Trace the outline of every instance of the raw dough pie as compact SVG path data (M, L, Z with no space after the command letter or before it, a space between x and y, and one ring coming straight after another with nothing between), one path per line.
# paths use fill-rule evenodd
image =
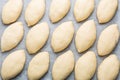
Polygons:
M50 8L49 16L51 21L54 23L59 21L60 20L69 12L70 6L70 0L52 0Z
M50 59L49 54L48 52L41 52L39 53L34 57L33 58L29 64L28 71L28 76L29 80L38 80L47 72L49 68L49 64L50 60L49 57Z
M30 54L34 54L42 48L45 44L46 43L49 36L49 27L47 23L45 22L41 22L43 23L38 24L31 28L31 30L29 30L29 31L26 38L26 47L28 51Z
M93 76L96 70L97 62L96 56L94 52L90 51L88 51L88 52L84 54L84 55L80 57L76 63L75 68L75 79L78 80L91 80L91 79Z
M31 0L31 1L28 5L25 12L25 19L28 25L28 26L32 26L39 22L39 21L43 16L45 12L45 0Z
M75 18L77 21L78 22L82 21L88 18L92 13L94 9L94 0L76 0L74 8L74 14Z
M100 0L97 10L97 16L99 23L104 23L108 22L112 19L115 14L115 13L117 10L118 4L118 0Z
M98 40L98 46L97 44L98 53L101 57L102 56L110 54L112 51L116 46L119 40L119 32L117 24L113 24L109 26L102 31Z
M53 47L54 52L59 52L63 50L68 47L70 43L72 40L74 33L74 27L72 21L67 21L69 22L65 22L60 25L54 30L51 41L52 49Z
M2 20L4 24L9 24L15 22L19 17L22 11L23 4L23 0L8 0L8 1L4 6L2 12Z
M52 70L52 74L53 80L65 80L70 74L73 70L74 68L74 56L72 52L72 50L71 52L70 50L66 52L59 56L56 60L53 66Z
M15 77L23 70L25 62L26 59L24 50L18 50L8 55L3 62L1 70L1 75L3 80L10 80Z
M2 37L1 38L1 48L2 52L8 51L14 48L19 44L22 39L24 34L24 30L22 22L17 22L15 23L14 23L7 27L3 33Z
M78 51L79 52L83 52L90 48L94 43L96 39L96 26L94 20L88 20L90 21L85 21L87 22L83 23L82 27L81 25L76 34L75 41L76 47Z
M98 80L116 80L117 75L119 74L119 70L120 64L119 60L116 55L112 54L114 55L111 55L104 59L103 61L98 68L98 74L97 72Z

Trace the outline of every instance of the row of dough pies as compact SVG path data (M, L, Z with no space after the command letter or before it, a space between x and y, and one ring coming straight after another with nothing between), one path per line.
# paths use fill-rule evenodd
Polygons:
M28 25L28 26L32 26L39 22L39 21L43 16L45 12L45 0L31 0L26 9L25 14L25 19ZM22 11L23 4L23 0L8 0L8 1L3 8L2 13L2 20L4 24L8 24L12 23L16 21L20 15ZM111 20L115 13L117 9L118 5L118 0L100 0L97 10L97 16L99 23L105 23ZM52 0L49 13L50 20L54 23L59 21L60 20L69 12L70 8L70 0ZM78 22L82 21L88 18L92 13L94 9L94 0L76 0L76 2L74 6L74 15L77 21Z
M74 55L72 51L70 50L66 52L58 57L54 63L52 67L52 76L53 80L65 80L70 74L74 69L75 75L75 80L89 80L94 76L95 72L96 71L97 71L97 74L98 80L115 80L116 78L119 73L120 63L119 65L119 60L116 55L113 54L104 59L103 62L99 65L97 70L96 70L97 66L97 61L95 53L91 51L86 52L83 56L80 57L76 63L76 65L74 59ZM9 80L15 77L16 76L23 70L25 62L26 62L26 58L24 50L18 50L14 52L10 54L9 54L3 62L1 70L1 75L3 79L4 80ZM49 53L47 52L40 52L34 57L33 58L30 62L28 66L27 72L28 78L30 80L38 80L46 74L49 68L50 60Z
M26 47L28 51L30 54L34 54L36 53L44 46L48 39L49 35L49 27L47 23L45 22L41 22L43 23L38 24L31 28L26 37ZM72 22L73 21L66 21L68 22L64 22L57 27L53 32L51 40L51 45L53 49L54 52L58 52L62 51L69 46L73 38L74 34L74 26ZM75 44L77 49L79 53L81 53L89 49L94 43L96 39L96 34L97 34L96 30L96 26L94 20L88 20L81 25L76 33L75 38ZM98 54L101 56L107 55L111 53L116 46L119 40L119 30L117 24L112 24L103 30L100 35L97 44ZM12 49L18 45L22 39L24 34L23 24L20 22L16 22L10 25L10 26L6 28L2 35L1 40L1 48L2 52L8 51Z
M75 64L73 52L69 50L57 58L55 62L54 63L52 70L52 76L53 80L63 80L75 69L75 78L77 80L90 80L93 76L96 70L97 62L96 57L94 52L90 51L86 53L81 57L79 59L76 64ZM47 23L45 22L41 22L43 23L38 24L31 28L27 35L26 40L26 47L28 51L30 54L34 54L38 52L45 44L46 43L49 36L49 28ZM2 64L1 73L3 80L9 80L13 78L19 74L23 69L25 64L26 58L24 50L18 50L8 55ZM74 35L74 26L72 22L73 21L68 21L61 24L54 30L51 41L51 45L54 51L55 52L59 52L63 50L68 47ZM75 38L75 42L78 52L83 52L90 48L94 43L96 39L96 26L94 20L88 20L80 26L80 27L76 33ZM119 37L119 32L117 24L112 24L102 31L100 36L98 40L98 54L101 56L107 55L107 54L111 53L117 44ZM24 30L23 25L21 22L15 22L5 29L5 30L2 35L1 42L1 48L2 52L8 51L12 49L18 45L22 39L24 34ZM49 68L50 60L49 53L47 52L43 52L39 53L33 58L29 64L28 69L28 78L31 80L37 80L41 78L48 70ZM98 69L98 80L115 80L119 72L119 61L116 55L109 55L101 64ZM74 64L75 66L75 68L74 69ZM11 72L10 74L8 73Z

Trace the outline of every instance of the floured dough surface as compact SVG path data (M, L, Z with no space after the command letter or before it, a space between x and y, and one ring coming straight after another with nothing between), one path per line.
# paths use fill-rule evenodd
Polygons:
M67 75L71 75L69 74L73 71L74 67L74 56L72 52L72 50L71 52L70 50L66 52L59 56L56 60L53 66L52 70L52 74L53 80L63 80L67 78L69 76Z
M90 48L94 43L96 39L96 26L94 20L89 20L87 21L81 25L76 33L75 40L76 47L78 51L79 52L83 52Z
M92 13L94 9L94 0L76 0L74 8L74 14L75 18L77 21L78 22L82 21L88 18Z
M34 57L33 58L30 62L29 64L28 71L28 76L29 80L38 80L47 72L49 68L49 64L50 60L49 53L47 52L41 52L39 53Z
M117 10L118 4L118 0L100 0L99 4L98 5L97 12L97 16L99 23L104 23L108 22L112 19L115 14Z
M22 11L23 4L23 0L8 0L8 2L3 6L2 13L2 20L4 24L9 24L15 22L19 17Z
M97 62L96 56L94 52L90 51L86 52L83 56L80 57L76 63L75 68L75 79L78 80L91 80L91 79L93 76L96 70Z
M43 23L38 24L31 28L27 35L26 40L26 47L28 51L30 54L34 54L44 46L47 41L47 40L49 36L49 27L47 23L45 22L41 22Z
M1 73L2 79L5 80L9 80L15 77L21 72L24 67L25 61L26 59L24 50L18 50L16 51L15 51L8 55L5 59L2 64Z
M53 23L57 22L62 19L66 14L67 16L68 11L69 13L70 7L70 0L52 0L50 7L50 10L49 15L50 19Z
M54 30L51 41L51 45L54 51L55 52L59 52L63 50L68 47L70 43L72 40L74 33L74 27L72 21L67 21L69 22L65 22L61 24Z
M7 27L3 33L2 37L1 38L1 48L2 52L8 51L14 48L19 44L22 39L24 34L24 30L22 22L16 22Z
M28 25L28 26L32 26L39 22L39 21L43 16L45 12L45 0L31 0L26 9L25 14L25 19Z
M119 32L118 25L117 24L113 24L109 26L102 31L98 40L98 46L97 44L98 53L100 56L104 56L109 54L113 51L117 44L119 40Z
M113 54L104 59L102 63L99 65L98 70L97 77L98 75L98 80L116 80L117 75L119 74L119 70L120 64L119 60L116 55Z

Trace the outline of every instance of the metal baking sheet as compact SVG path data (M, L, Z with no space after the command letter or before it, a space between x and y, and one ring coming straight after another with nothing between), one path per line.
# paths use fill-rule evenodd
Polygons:
M95 0L95 7L94 11L90 17L86 20L82 22L78 23L76 21L73 14L73 11L75 0L71 0L71 8L68 14L60 21L58 23L52 24L49 18L49 10L50 4L52 0L46 0L46 9L44 17L38 22L40 23L45 21L49 24L50 30L50 35L48 40L46 44L39 52L42 51L48 51L50 54L50 65L48 73L47 72L45 76L42 76L44 77L40 80L52 80L52 76L51 72L53 64L55 60L58 56L62 54L68 50L72 50L73 51L75 56L75 60L77 60L80 56L84 54L83 52L83 54L79 54L76 49L75 46L74 41L74 37L72 43L70 44L68 48L63 51L59 53L55 54L52 49L50 44L51 38L51 36L55 28L62 23L66 21L71 21L69 20L73 21L75 29L76 32L77 30L81 24L82 24L86 21L92 19L94 19L96 24L97 30L97 39L95 43L89 50L91 50L95 52L96 53L98 65L97 66L101 63L106 56L104 57L99 57L97 53L97 49L96 47L98 39L99 36L102 30L108 26L108 25L113 24L115 23L119 25L119 31L120 29L120 16L119 18L120 12L120 8L118 8L118 9L115 16L114 17L111 21L105 24L99 24L97 19L96 16L96 9L99 2L99 0ZM26 54L26 63L24 68L22 72L15 78L12 80L28 80L27 75L27 71L28 65L30 61L35 55L29 55L26 49L25 45L26 35L30 29L30 28L27 27L24 17L24 13L28 3L31 1L29 0L23 0L24 2L24 7L21 15L19 19L18 20L18 21L22 21L23 25L24 23L25 34L24 32L24 37L23 39L17 47L10 51L9 52L1 53L1 49L0 52L0 70L1 68L2 62L3 62L7 55L16 50L23 49L25 50ZM3 32L7 27L9 25L4 25L2 22L1 18L2 8L4 5L8 0L0 0L0 39ZM112 54L116 54L119 58L120 60L120 45L119 47L120 43L120 42L119 42L115 49L112 53ZM74 70L70 75L66 80L74 80ZM94 78L93 76L92 80L97 80L97 75L96 75L97 73L95 73ZM117 79L115 80L120 80L120 74L119 74ZM2 80L1 76L0 75L0 80ZM97 70L95 71L97 72Z

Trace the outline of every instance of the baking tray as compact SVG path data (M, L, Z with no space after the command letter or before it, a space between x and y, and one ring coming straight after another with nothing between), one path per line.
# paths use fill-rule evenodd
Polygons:
M99 0L95 0L95 7L94 11L90 17L86 20L82 22L78 23L76 21L74 17L73 12L75 0L71 0L71 8L68 14L60 21L58 23L52 24L49 18L49 10L50 4L52 0L46 0L46 9L44 17L38 22L40 23L46 21L49 25L50 29L50 33L49 38L46 44L39 52L42 51L48 51L50 54L50 66L48 72L49 73L45 73L47 74L40 79L43 80L52 80L52 76L51 72L53 64L55 60L58 56L62 54L68 50L72 50L74 54L75 58L76 61L80 56L81 56L85 53L79 54L77 51L75 47L74 41L74 37L72 41L72 42L69 46L68 48L61 52L56 54L57 53L54 53L52 49L50 44L51 38L51 36L55 28L62 23L66 21L71 21L69 20L73 21L75 30L75 33L80 26L81 25L86 21L92 19L94 19L96 24L97 32L97 38L94 45L88 50L90 50L94 51L96 53L97 59L97 64L98 64L97 66L101 63L106 56L104 57L99 57L97 53L97 49L96 47L98 39L99 36L102 30L111 24L114 24L115 23L119 25L119 31L120 29L120 16L119 18L120 13L120 9L119 6L115 16L114 17L111 21L105 24L99 24L97 19L96 16L96 9L99 2ZM9 52L1 53L1 49L0 52L0 68L1 70L2 63L7 56L7 55L16 50L23 49L24 49L26 53L26 58L27 56L25 66L23 70L16 78L12 79L13 80L28 80L27 75L27 71L28 65L31 60L35 55L29 55L26 49L25 45L26 35L30 29L31 28L28 28L24 18L25 8L26 10L27 4L31 1L29 0L23 0L24 4L23 10L21 15L19 19L17 20L20 21L23 23L25 31L23 40L20 43L17 47L10 51ZM9 25L5 25L2 23L1 16L2 8L8 0L0 0L0 39L3 32L7 27ZM115 49L112 53L112 54L116 54L119 58L120 60L120 45L119 47L120 43L120 42L119 42ZM70 75L66 80L74 80L74 70ZM93 80L97 80L97 75L95 74L98 74L96 72L92 79ZM120 80L120 74L119 74L117 79L115 80ZM0 80L2 80L1 77L0 75ZM97 72L97 70L95 71Z

